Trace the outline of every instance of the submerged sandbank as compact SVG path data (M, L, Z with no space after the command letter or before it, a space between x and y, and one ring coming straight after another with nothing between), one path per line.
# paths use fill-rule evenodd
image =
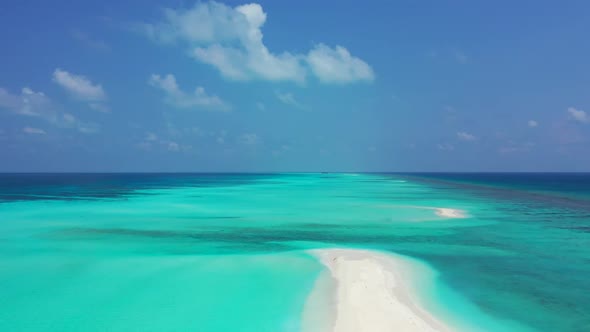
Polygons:
M305 332L369 332L392 331L454 331L423 308L419 302L415 290L412 263L400 256L387 254L366 250L344 249L320 249L309 251L315 256L328 268L329 273L319 278L306 304L303 327ZM328 301L325 297L332 297Z

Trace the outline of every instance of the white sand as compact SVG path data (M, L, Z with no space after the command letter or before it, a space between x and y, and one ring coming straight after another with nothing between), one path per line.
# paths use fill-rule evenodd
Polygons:
M467 218L468 214L464 211L459 209L449 208L444 208L424 206L406 205L394 205L388 204L390 205L379 205L376 207L383 208L411 208L420 209L433 210L435 213L437 215L444 218Z
M439 216L449 218L466 218L464 211L456 209L448 208L435 208L436 214Z
M412 264L401 257L367 250L337 249L323 249L311 251L329 270L332 282L325 276L320 278L306 304L303 328L305 332L347 332L438 331L447 331L451 330L421 307L413 290ZM329 295L332 300L326 300Z

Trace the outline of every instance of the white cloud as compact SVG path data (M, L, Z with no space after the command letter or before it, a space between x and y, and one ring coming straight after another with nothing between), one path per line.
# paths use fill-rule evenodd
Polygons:
M152 73L149 84L164 91L166 95L166 102L178 108L190 108L197 107L225 111L230 110L230 106L217 96L207 94L204 88L199 86L191 93L184 92L179 87L173 74L169 74L163 77Z
M30 88L26 87L22 89L20 94L12 94L4 89L0 88L0 107L19 115L37 117L43 119L57 127L64 128L73 128L83 133L93 133L99 131L100 127L96 124L83 122L78 120L72 115L64 112L56 105L42 92L36 92Z
M24 127L23 130L24 133L28 134L32 134L43 135L47 133L42 129L31 127Z
M15 110L20 108L21 102L20 96L14 95L2 88L0 88L0 107L12 110Z
M165 21L157 24L140 24L139 28L145 32L149 37L156 41L163 43L172 43L180 40L198 42L206 42L211 43L217 41L229 41L237 39L249 26L245 16L240 13L235 9L220 3L214 2L207 3L197 3L193 8L184 10L164 9Z
M207 47L199 47L194 49L193 56L201 62L214 66L220 71L221 75L229 79L236 80L250 80L256 78L272 81L290 81L303 82L305 78L305 70L296 56L286 53L275 55L269 52L263 44L252 47L247 47L247 52L234 47L226 47L219 44L215 44Z
M528 126L533 128L538 126L538 122L534 120L529 120L528 122Z
M349 83L357 81L373 81L375 76L371 67L364 61L351 55L349 51L344 47L338 46L331 48L323 44L319 44L308 53L307 60L314 74L324 83Z
M576 121L582 123L586 123L590 122L590 117L585 111L581 110L579 110L573 107L569 107L567 111L569 114L570 118L571 118Z
M43 92L36 92L27 87L23 87L20 94L13 94L2 88L0 88L0 108L3 108L18 114L32 116L40 116L47 112L51 103L49 99Z
M239 142L246 145L255 145L259 143L260 142L260 138L256 134L252 133L248 133L241 135L239 138Z
M223 18L231 17L231 21L218 21L210 28L228 32L226 36L235 41L236 46L224 46L218 43L226 38L216 38L212 45L194 48L194 57L203 62L214 66L227 78L240 80L258 78L274 81L304 81L305 71L300 62L298 57L286 52L279 54L272 54L262 41L263 37L261 29L266 20L266 15L260 5L254 3L231 8L221 4L209 3L209 7L219 7ZM199 11L204 7L208 4L197 4L193 10ZM210 19L217 21L219 19L213 12ZM197 42L204 41L196 39Z
M61 86L74 97L81 100L90 101L100 101L106 99L106 95L101 85L99 84L94 84L87 78L83 76L73 74L58 68L53 72L53 81Z
M475 136L466 132L457 132L457 136L460 140L467 141L473 141L477 139Z
M373 80L374 74L370 66L360 59L353 56L343 47L338 46L333 49L322 44L317 45L309 54L272 53L263 42L262 28L266 21L267 15L259 4L254 3L238 6L233 8L221 3L213 2L203 3L199 2L189 9L165 9L164 14L164 21L156 24L140 24L139 28L156 42L167 44L181 42L189 45L191 56L199 61L215 67L224 77L234 80L247 80L258 79L274 81L288 81L303 82L310 69L322 82L333 83L349 83L361 80Z
M298 101L296 99L292 93L288 92L283 93L281 92L275 92L276 97L283 103L300 109L305 109L305 106L303 105Z
M159 143L164 145L168 151L177 152L186 152L192 149L192 145L187 145L176 143L178 142L170 141L163 140Z

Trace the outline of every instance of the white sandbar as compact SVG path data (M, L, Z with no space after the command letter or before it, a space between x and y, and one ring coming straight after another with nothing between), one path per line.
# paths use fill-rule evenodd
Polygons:
M461 210L449 208L435 208L436 214L439 216L449 218L466 218L466 217L465 213Z
M458 209L445 207L434 207L426 206L404 205L393 205L389 204L387 205L381 205L375 206L381 208L389 208L387 209L396 208L408 208L417 209L432 210L437 216L445 218L467 218L468 214L466 211Z
M306 304L303 327L305 332L382 332L402 331L406 332L448 331L452 330L420 306L415 293L412 289L416 289L414 283L412 262L405 259L401 256L387 254L366 250L340 249L321 249L311 251L328 269L332 281L328 283L325 276L319 279ZM331 301L326 301L325 296L333 296Z

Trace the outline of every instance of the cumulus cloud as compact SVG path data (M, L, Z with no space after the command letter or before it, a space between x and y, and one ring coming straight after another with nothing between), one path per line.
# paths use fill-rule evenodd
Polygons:
M263 42L262 28L266 21L267 15L259 4L254 3L233 7L215 2L203 3L199 2L189 9L165 9L163 22L152 24L138 24L139 29L156 42L167 44L182 42L189 45L191 56L197 60L215 67L225 78L235 80L248 80L257 79L275 81L288 81L303 82L310 71L325 83L349 83L357 81L370 81L374 79L373 71L367 63L356 57L352 56L346 48L339 46L332 48L323 44L319 44L307 54L295 54L288 52L272 53Z
M528 126L533 128L538 126L538 122L534 120L529 120L528 122Z
M290 81L303 82L305 78L305 70L296 56L286 53L275 55L270 53L262 43L257 47L247 47L245 51L234 47L228 47L217 44L206 47L198 47L194 49L193 57L202 62L216 67L223 76L229 79L238 80L248 80L257 78L265 80L276 81Z
M0 88L0 108L3 108L18 114L32 116L39 116L44 114L42 113L47 113L49 107L51 103L49 98L42 92L34 92L31 88L25 87L21 89L20 94L13 94L2 88Z
M179 108L202 108L214 110L228 111L231 107L220 98L214 95L209 95L202 86L197 86L193 92L186 92L180 89L173 74L170 74L163 76L152 74L148 82L151 85L164 91L166 96L165 100L169 104Z
M27 134L39 135L43 135L47 133L42 129L32 127L28 127L28 126L23 128L23 132Z
M26 87L21 90L20 94L13 94L0 87L0 107L18 115L36 117L43 119L57 127L64 128L73 128L83 133L93 133L99 131L100 127L96 124L83 122L78 120L72 115L64 112L42 92L36 92L30 88Z
M473 141L477 139L475 136L469 133L465 132L457 132L457 135L458 139L465 141Z
M101 85L99 84L94 84L87 78L83 76L70 73L64 70L57 68L53 74L53 81L59 85L75 98L87 101L100 101L106 99L106 95Z
M331 48L323 44L319 44L308 53L307 60L314 74L324 83L349 83L357 81L370 81L374 80L374 73L372 69L367 63L360 59L352 56L346 48L339 46Z
M53 74L53 81L63 88L74 98L78 100L87 102L89 107L90 108L97 111L106 113L110 112L110 108L104 103L107 98L106 94L100 84L95 84L87 78L83 76L70 73L57 67Z
M567 111L571 119L578 122L582 123L586 123L590 122L590 117L585 111L577 109L573 107L569 107Z

